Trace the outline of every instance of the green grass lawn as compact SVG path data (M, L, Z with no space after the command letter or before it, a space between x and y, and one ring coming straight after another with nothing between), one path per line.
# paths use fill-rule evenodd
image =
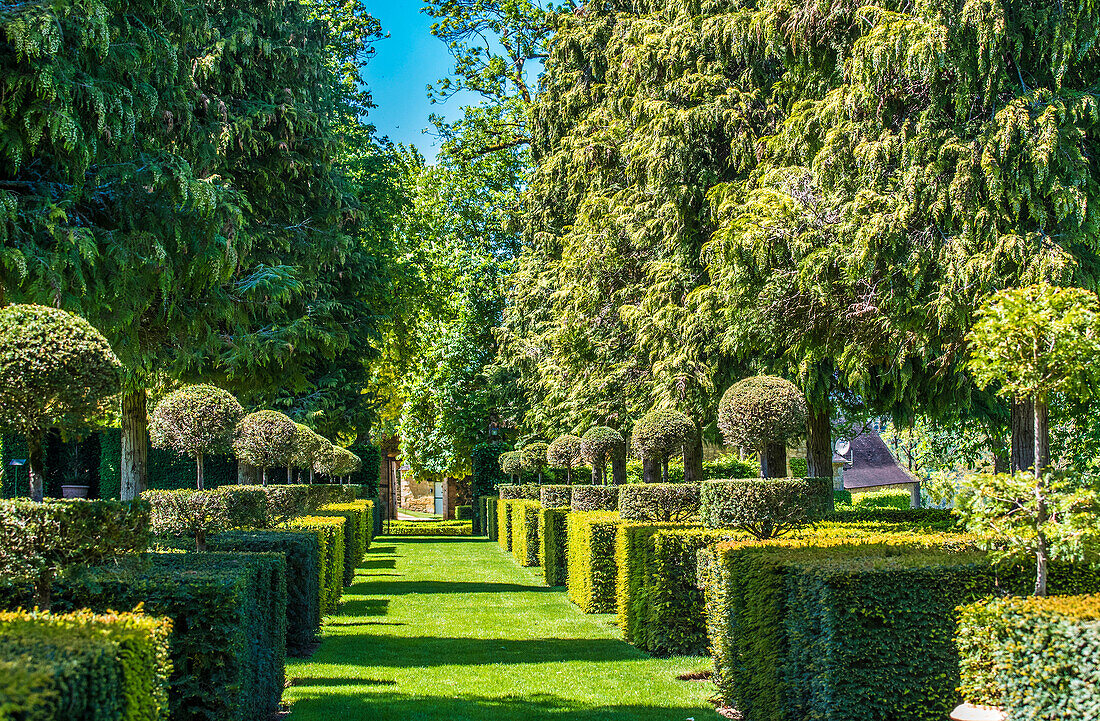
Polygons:
M292 682L285 696L292 705L288 721L355 721L361 719L417 720L516 719L699 721L719 718L706 700L713 688L709 683L676 680L677 675L704 667L704 658L654 659L618 639L611 617L584 616L567 601L564 590L544 587L533 569L519 568L495 543L469 538L377 538L339 613L326 623L323 644L310 660L292 660L287 670Z
M422 512L403 508L399 508L399 512L412 518L442 520L442 515L438 514Z

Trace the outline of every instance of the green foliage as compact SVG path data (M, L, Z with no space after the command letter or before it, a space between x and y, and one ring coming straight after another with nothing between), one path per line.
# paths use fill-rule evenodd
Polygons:
M513 543L512 534L513 530L512 525L513 520L511 510L511 504L517 500L505 498L503 494L504 487L502 487L502 495L498 499L496 503L496 519L497 540L501 549L507 552L511 552Z
M700 485L693 483L678 484L666 483L664 484L627 484L619 488L618 509L623 521L683 522L698 518L700 507Z
M543 568L544 580L548 586L565 586L567 582L568 567L567 536L567 517L570 511L566 508L548 507L542 503L539 521L540 536L539 555L539 565Z
M548 455L549 445L544 442L536 442L527 445L520 451L522 468L538 475L540 484L543 470L547 467L548 462Z
M195 464L191 460L172 451L149 448L147 459L147 474L150 489L167 490L195 488ZM100 481L100 497L107 499L118 499L121 492L121 430L111 428L98 433L100 445L99 471ZM214 456L204 458L204 488L212 488L237 484L239 476L238 460L230 456Z
M281 553L176 553L147 555L147 562L136 566L100 567L56 584L54 609L60 612L86 608L100 613L112 608L133 608L141 604L147 614L172 618L173 630L168 642L172 668L169 690L170 719L184 721L199 721L213 718L240 721L269 717L277 711L285 681L286 591L287 565Z
M290 467L312 470L321 457L322 452L332 444L305 425L295 423L296 432L292 452L288 460Z
M541 507L539 501L517 500L509 503L511 511L511 522L512 554L518 564L522 566L538 566L540 561L540 513Z
M339 517L345 520L344 536L345 548L343 556L344 561L343 582L346 587L353 583L356 571L370 547L373 530L373 522L372 518L373 502L368 500L340 503L330 503L319 506L315 511L311 511L312 516L329 517Z
M621 521L617 513L598 512L570 512L567 517L566 526L568 557L567 581L569 599L585 613L611 613L615 611L617 572L615 549L616 537Z
M695 423L686 415L678 411L658 410L647 414L634 425L631 440L631 448L635 456L644 460L651 459L666 459L669 455L680 451L685 444L693 437L696 431Z
M351 474L350 482L362 487L361 497L372 498L379 496L379 490L381 466L381 450L377 445L370 443L358 443L349 448L361 459L361 468Z
M405 521L395 520L390 522L388 534L392 536L440 536L449 537L473 535L472 523L468 521L447 520L443 521Z
M175 537L187 536L195 539L196 551L205 551L208 537L229 528L231 524L229 509L224 495L216 491L188 490L171 491L144 491L141 498L151 506L151 529L154 534Z
M484 504L485 534L489 541L495 542L499 540L499 518L498 505L500 501L499 496L488 496L483 498Z
M500 455L508 446L502 442L479 443L471 452L471 463L472 469L470 481L470 492L472 497L493 495L498 485L508 482L507 474L502 470L499 459Z
M499 497L503 500L521 499L534 500L540 500L541 487L536 484L506 484L498 487Z
M524 469L521 451L510 451L500 454L499 459L499 465L502 472L507 478L514 478L520 475Z
M556 437L549 445L547 451L547 458L549 465L558 468L565 468L570 470L580 462L582 439L574 435L566 434Z
M700 514L704 525L713 528L731 527L740 529L762 540L785 534L797 528L822 519L832 510L832 478L812 479L753 479L714 481L704 481L701 487L701 505Z
M789 459L790 475L794 478L806 478L808 474L808 463L806 459L801 457L794 457Z
M462 505L455 508L455 516L454 520L459 521L474 521L474 515L473 506L469 505Z
M852 494L849 505L853 508L885 508L908 509L912 507L912 496L909 490L880 489Z
M224 486L214 491L224 499L227 517L227 524L230 528L241 529L267 528L272 524L267 492L264 487L250 486Z
M83 566L91 566L144 551L149 541L150 508L147 502L88 501L83 500L35 502L23 500L0 500L0 574L10 580L33 582L36 589L35 604L44 609L50 609L51 583L55 576Z
M150 443L157 448L169 448L180 454L195 458L208 454L225 454L231 452L234 430L244 414L241 405L233 395L212 385L194 385L173 391L158 402L151 415L149 425Z
M618 507L619 487L611 486L574 486L571 495L571 509L578 512L601 511L617 511Z
M219 534L210 539L209 546L212 551L227 552L281 552L286 559L287 581L286 643L289 655L305 655L311 652L320 634L321 612L321 584L320 543L317 535L308 531L267 529L231 531Z
M769 444L781 444L785 446L789 440L805 435L807 415L806 399L800 390L789 381L775 376L756 376L741 380L733 385L723 394L718 411L718 426L727 444L747 450L759 451Z
M858 525L872 524L885 531L891 528L917 530L928 533L935 532L962 532L960 517L950 510L938 509L905 509L874 507L863 507L847 508L841 507L829 516L828 521L843 525L851 524Z
M586 431L582 439L580 453L582 460L594 469L594 482L606 482L606 469L608 462L626 455L626 442L621 433L613 428L602 426L595 426Z
M285 415L276 411L258 411L244 416L237 426L233 443L233 451L240 460L263 469L266 483L266 469L270 467L288 465L294 452L298 426Z
M0 612L0 663L4 663L4 676L11 683L0 683L0 707L7 718L29 721L51 721L62 718L82 718L124 721L154 721L166 717L168 706L168 678L171 667L168 656L168 641L172 626L170 619L133 614L113 614L97 615L86 610L69 614L53 615L46 613Z
M568 485L558 485L552 484L541 486L539 490L539 502L543 508L566 508L570 507L573 487Z
M1100 650L1100 597L1088 595L1038 599L1004 598L983 599L961 609L956 637L960 657L961 693L969 702L1002 707L1008 718L1085 719L1097 712L1097 698L1093 690L1100 679L1100 669L1097 665Z
M317 538L318 544L319 587L320 591L319 604L320 614L324 616L334 613L338 607L343 593L343 583L345 570L344 555L346 546L344 536L346 521L343 517L323 516L301 516L287 522L284 527L291 530L309 532Z

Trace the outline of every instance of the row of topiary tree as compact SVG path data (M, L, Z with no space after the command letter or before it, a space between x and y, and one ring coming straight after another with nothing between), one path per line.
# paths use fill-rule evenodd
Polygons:
M34 305L10 305L0 309L0 428L21 434L27 443L31 498L40 502L43 497L43 438L51 428L74 429L111 418L120 388L121 364L105 338L83 318L58 309ZM288 482L294 469L308 469L311 482L315 473L334 478L346 477L361 466L358 457L279 412L263 410L246 415L240 403L230 393L210 385L195 385L176 390L164 398L152 414L150 432L153 444L189 456L196 461L196 486L203 489L203 460L207 454L232 452L240 461L261 468L264 486L270 467L286 467Z
M754 376L735 383L723 395L718 408L718 425L726 444L759 455L761 474L763 478L779 478L788 476L787 447L789 442L805 434L807 419L807 405L802 392L787 380L772 376ZM502 472L514 477L525 471L535 473L542 484L544 469L548 466L565 469L568 483L572 483L572 470L582 463L593 469L593 484L606 483L607 464L612 463L612 483L617 485L625 482L627 446L624 436L612 427L600 426L588 430L583 437L565 433L550 442L531 442L521 449L500 454L499 460ZM701 481L686 456L699 431L695 423L688 415L675 410L657 409L647 414L633 425L629 450L643 463L643 480L648 483L668 482L669 457L677 453L685 454L685 482Z

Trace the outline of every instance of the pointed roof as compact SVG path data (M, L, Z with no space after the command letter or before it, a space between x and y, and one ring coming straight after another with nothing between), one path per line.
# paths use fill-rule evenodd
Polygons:
M844 489L856 489L882 486L908 484L913 483L917 480L898 464L878 432L868 430L861 433L851 440L852 465L843 470Z

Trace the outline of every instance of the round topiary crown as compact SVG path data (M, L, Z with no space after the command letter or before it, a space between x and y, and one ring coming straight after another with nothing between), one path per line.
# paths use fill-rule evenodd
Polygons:
M599 426L590 429L585 433L581 441L580 455L583 460L594 467L601 467L608 459L625 452L625 439L617 430L604 426Z
M582 439L574 435L565 434L555 439L549 446L547 454L548 463L554 467L565 468L572 468L580 459Z
M549 448L549 444L542 442L537 442L526 445L520 452L523 468L527 470L536 471L547 465L547 455Z
M221 388L209 385L193 385L174 391L163 398L157 405L150 419L149 429L151 445L156 448L169 448L193 458L201 454L230 452L235 430L243 415L243 408L234 396Z
M237 426L233 447L234 452L238 458L248 464L263 468L287 465L293 455L298 432L296 423L284 414L276 411L264 410L246 415Z
M740 381L729 388L721 399L718 415L718 425L727 444L750 450L759 450L767 444L778 443L784 444L789 440L804 435L806 429L807 409L804 395L794 384L782 378L771 376L755 376Z
M520 474L523 470L521 454L519 451L511 451L500 454L499 462L502 472L507 475L512 476Z
M663 458L680 449L690 440L696 429L694 422L686 415L678 411L666 410L657 410L649 413L634 425L632 437L632 448L636 456L642 459L657 457Z

